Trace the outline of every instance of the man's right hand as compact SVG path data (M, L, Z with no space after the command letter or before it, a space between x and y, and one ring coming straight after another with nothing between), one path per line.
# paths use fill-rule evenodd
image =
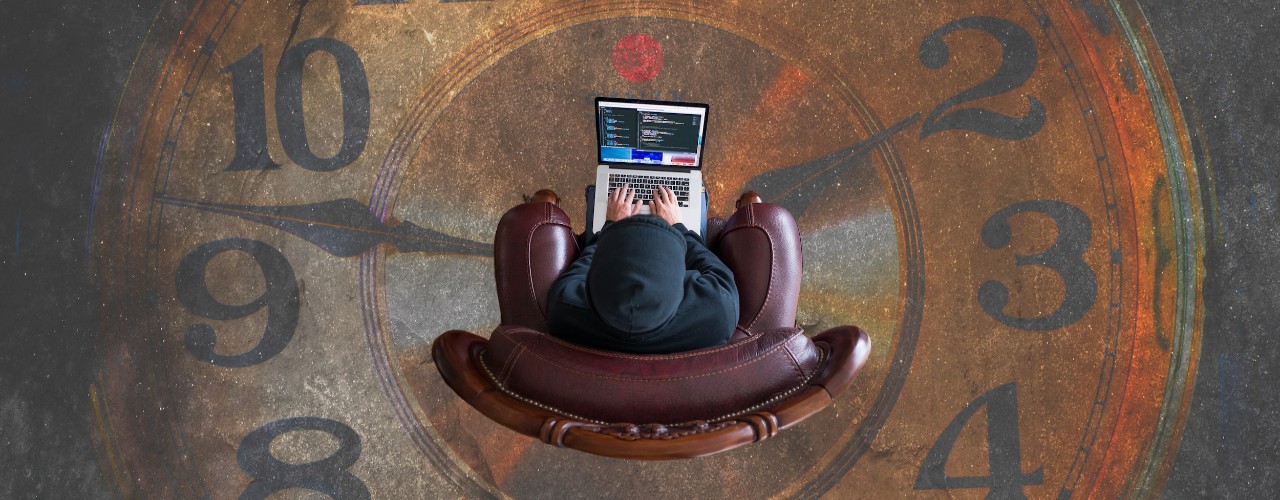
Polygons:
M609 193L607 202L606 221L618 221L634 215L639 212L639 207L635 202L634 197L635 193L626 183Z
M660 217L665 220L668 224L674 225L682 222L681 210L679 206L678 199L674 192L664 186L660 186L655 193L654 199L651 205L651 213Z

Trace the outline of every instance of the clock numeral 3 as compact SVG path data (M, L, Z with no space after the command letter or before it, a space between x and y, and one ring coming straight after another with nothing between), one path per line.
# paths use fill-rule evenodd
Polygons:
M938 70L950 61L950 50L943 37L955 31L966 30L983 31L995 37L1001 48L1001 63L996 73L990 78L945 100L932 110L924 121L920 135L921 139L940 131L965 129L998 138L1014 140L1027 138L1037 133L1045 123L1046 116L1043 104L1034 96L1027 96L1030 108L1026 115L1017 118L982 108L966 108L944 113L957 105L1001 94L1019 87L1029 79L1036 67L1038 55L1034 40L1028 32L1016 23L1000 18L979 16L956 20L934 31L923 40L919 49L919 59L927 67Z
M243 500L265 498L281 490L291 488L301 488L324 493L335 499L367 499L371 497L368 488L360 478L346 470L357 461L361 452L361 440L359 434L346 424L334 420L316 417L296 417L273 421L252 431L243 439L237 452L237 461L241 469L254 479L239 496ZM282 461L271 454L270 444L276 438L291 431L313 430L328 433L339 440L339 447L333 454L323 459L303 464L293 464Z
M1012 229L1009 220L1013 215L1026 212L1038 212L1048 215L1057 226L1057 239L1050 248L1036 255L1016 255L1015 262L1017 266L1038 265L1052 269L1062 278L1064 286L1064 297L1060 306L1051 313L1040 317L1026 318L1008 315L1004 311L1010 300L1010 290L1005 284L994 280L983 283L978 290L978 302L987 314L1006 325L1025 330L1043 331L1057 329L1078 321L1091 309L1096 299L1096 277L1093 271L1083 260L1083 254L1090 244L1092 236L1091 225L1086 214L1075 206L1057 200L1029 200L1014 204L993 214L984 224L981 231L981 238L988 248L999 249L1007 247L1012 240Z
M176 298L194 315L215 320L230 320L244 318L268 307L268 316L263 337L256 346L247 352L235 355L223 355L215 353L216 335L211 325L201 323L193 324L187 331L184 339L187 350L198 359L222 367L244 367L258 364L280 353L290 341L297 327L299 314L299 291L294 272L284 255L278 249L259 241L241 238L230 238L206 243L188 253L180 262L175 275ZM247 303L236 305L221 303L210 294L205 278L207 265L215 256L230 251L238 251L250 255L260 267L266 284L266 289L259 297Z
M355 50L339 40L327 38L312 38L296 44L285 51L278 67L276 82L276 118L282 147L290 159L304 168L315 171L333 171L348 165L360 156L367 142L370 119L368 82L363 64ZM221 70L231 73L234 110L236 156L225 170L232 171L271 169L280 167L270 157L267 147L267 130L262 47L260 45L247 55ZM327 52L335 59L339 76L343 118L343 137L337 152L326 158L316 156L308 142L302 104L303 69L307 59L317 51Z
M932 490L958 488L988 488L988 498L1025 498L1023 486L1043 484L1043 466L1030 473L1022 473L1016 383L1008 383L992 389L969 403L946 427L930 449L919 469L914 488L918 490ZM947 461L958 437L973 415L985 405L987 409L987 437L989 470L990 476L948 476L945 470Z

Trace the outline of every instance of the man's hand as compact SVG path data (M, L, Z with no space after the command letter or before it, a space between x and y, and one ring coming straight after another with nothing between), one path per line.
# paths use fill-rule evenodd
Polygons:
M669 189L662 185L655 193L654 199L651 208L651 213L660 217L670 224L674 225L682 222L682 217L681 212L676 195Z
M608 196L606 215L606 221L618 221L636 214L639 210L639 206L634 203L634 191L630 189L629 185L624 183L622 186L610 192Z

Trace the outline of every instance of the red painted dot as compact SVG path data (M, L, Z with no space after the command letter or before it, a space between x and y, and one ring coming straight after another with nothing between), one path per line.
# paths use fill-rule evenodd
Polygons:
M612 58L613 66L620 76L631 82L641 83L651 80L657 76L663 66L663 53L662 46L652 37L646 34L640 33L626 35L616 43Z

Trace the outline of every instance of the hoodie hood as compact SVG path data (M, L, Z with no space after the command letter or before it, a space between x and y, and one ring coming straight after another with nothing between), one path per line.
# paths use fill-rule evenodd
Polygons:
M588 273L586 288L594 310L602 321L622 334L641 334L655 330L671 320L683 299L686 245L683 234L657 216L632 216L613 223L598 235L596 252Z

